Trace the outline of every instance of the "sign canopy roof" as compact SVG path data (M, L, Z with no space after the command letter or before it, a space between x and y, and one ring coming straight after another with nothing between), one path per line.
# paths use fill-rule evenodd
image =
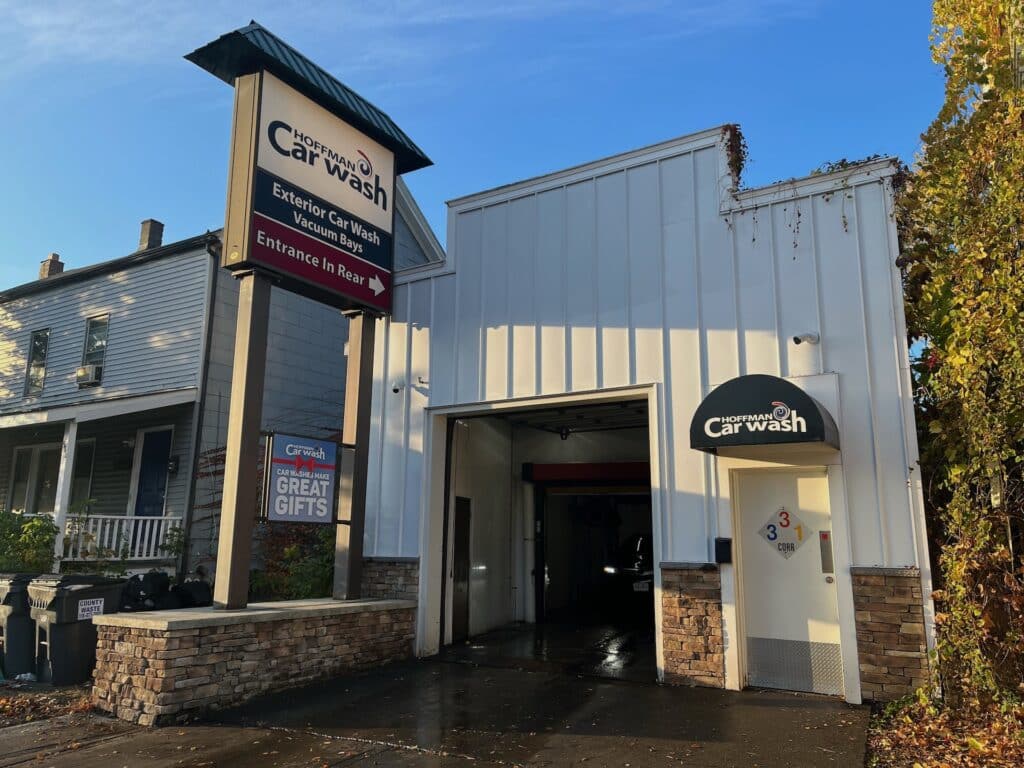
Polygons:
M738 377L723 383L706 396L695 412L690 429L690 447L715 454L722 448L809 443L839 448L839 432L833 417L824 406L793 383L771 375L753 374Z
M394 153L397 173L407 173L433 164L423 152L395 123L389 116L253 20L249 25L228 33L188 54L185 58L233 86L237 77L265 69L370 137Z

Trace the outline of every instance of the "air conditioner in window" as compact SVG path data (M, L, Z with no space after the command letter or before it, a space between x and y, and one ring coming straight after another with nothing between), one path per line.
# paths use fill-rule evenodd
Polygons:
M87 364L78 368L76 372L76 380L79 387L95 386L100 384L102 375L102 366L94 364Z

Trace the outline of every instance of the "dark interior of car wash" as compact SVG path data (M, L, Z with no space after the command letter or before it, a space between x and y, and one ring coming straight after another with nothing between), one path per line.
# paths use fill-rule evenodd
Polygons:
M535 589L541 622L608 623L628 625L653 623L653 555L651 537L650 493L627 494L590 490L582 493L572 488L547 490L538 509L539 532Z
M451 659L487 664L554 664L573 674L648 681L656 679L653 528L646 402L631 402L517 412L507 416L488 433L491 446L478 441L461 452L475 462L480 455L500 453L493 443L508 435L508 457L526 498L519 503L531 511L509 525L495 524L492 512L468 483L459 483L465 496L455 498L452 532L453 572L452 634L443 655ZM474 632L482 609L468 594L481 593L494 568L485 555L507 529L512 551L521 550L518 582L523 606L512 618ZM518 533L520 524L528 530L524 536ZM465 464L463 474L473 471Z

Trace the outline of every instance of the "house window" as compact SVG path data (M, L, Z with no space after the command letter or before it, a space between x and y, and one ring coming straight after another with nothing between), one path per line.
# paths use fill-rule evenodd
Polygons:
M61 448L60 443L15 447L13 461L8 508L12 512L31 515L52 514L56 507ZM72 510L88 501L91 490L95 447L93 439L77 442L73 473L70 505Z
M85 346L83 353L82 366L78 369L77 376L79 386L95 386L101 383L108 334L109 316L89 318L87 324Z
M43 390L48 350L49 329L32 331L29 345L24 393L26 397L40 395Z

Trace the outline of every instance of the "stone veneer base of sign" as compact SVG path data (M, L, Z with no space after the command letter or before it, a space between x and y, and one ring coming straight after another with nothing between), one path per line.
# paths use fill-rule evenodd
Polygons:
M725 679L720 572L714 564L662 564L662 623L665 682L723 688Z
M418 594L419 559L415 557L404 557L381 558L364 558L363 567L361 597L366 598L401 599L417 600Z
M170 724L206 710L236 705L262 693L278 690L348 671L359 670L412 656L416 604L407 600L336 601L324 599L255 604L234 612L209 608L94 616L98 632L97 658L92 697L95 705L123 720L144 725Z
M911 693L929 682L929 675L920 571L916 568L858 567L851 567L862 697L866 700L890 701Z

